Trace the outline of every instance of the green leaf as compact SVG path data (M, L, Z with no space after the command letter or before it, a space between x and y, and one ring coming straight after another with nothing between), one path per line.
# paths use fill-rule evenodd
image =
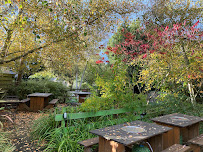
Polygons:
M22 3L19 7L20 9L23 8Z
M87 32L84 32L84 36L88 35L87 34Z
M47 1L43 1L42 4L43 5L48 5L48 2Z
M53 11L52 8L49 8L48 11L51 12Z
M35 36L39 39L40 39L40 36L39 35Z

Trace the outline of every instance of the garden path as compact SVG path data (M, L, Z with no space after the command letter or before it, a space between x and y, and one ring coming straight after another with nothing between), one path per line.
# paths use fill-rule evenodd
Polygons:
M38 141L39 140L36 140L32 141L30 135L31 127L34 121L43 115L43 113L25 112L18 112L11 116L11 117L14 121L15 126L10 123L6 124L5 128L11 133L10 138L12 142L12 143L15 147L15 148L14 152L37 152L42 151L44 143L42 141L39 146Z

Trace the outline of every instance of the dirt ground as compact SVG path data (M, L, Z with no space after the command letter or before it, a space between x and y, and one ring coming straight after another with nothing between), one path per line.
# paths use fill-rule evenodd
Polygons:
M44 112L25 112L17 111L14 109L11 110L7 110L2 114L9 116L13 121L13 123L7 119L6 118L3 124L4 124L3 130L9 132L10 134L9 138L10 138L12 143L15 147L15 148L14 152L39 152L43 151L45 142L40 142L40 144L39 145L38 140L33 141L31 137L30 138L31 126L32 126L34 121L42 116L48 114ZM56 106L61 108L68 105L66 104L59 104Z
M43 144L42 142L39 146L37 139L36 141L32 141L30 135L31 127L34 121L43 115L44 115L43 113L29 112L8 112L7 115L15 122L13 123L9 121L4 122L4 130L9 132L10 134L9 139L10 137L11 141L15 147L15 148L14 152L32 152L43 151Z

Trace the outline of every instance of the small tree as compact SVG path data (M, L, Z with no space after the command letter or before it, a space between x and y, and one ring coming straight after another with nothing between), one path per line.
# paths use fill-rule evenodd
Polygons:
M202 76L202 63L200 60L202 57L202 40L203 32L196 28L199 22L198 20L192 27L185 26L186 21L182 24L174 24L172 28L167 27L169 26L156 28L148 32L141 29L137 30L137 32L140 32L143 39L141 40L137 40L134 35L129 32L125 33L125 41L119 44L114 47L107 47L110 51L122 57L124 62L138 63L139 60L143 64L144 70L142 70L140 78L141 82L146 84L148 89L156 82L160 88L163 83L168 83L172 82L177 84L181 82L183 85L187 84L192 104L195 104L195 97L196 97L193 84L191 77L195 78L198 82Z

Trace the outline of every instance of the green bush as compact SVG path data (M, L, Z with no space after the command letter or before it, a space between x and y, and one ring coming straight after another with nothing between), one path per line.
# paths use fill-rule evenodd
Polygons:
M16 95L20 98L18 99L23 99L27 97L27 95L33 93L38 92L45 93L50 93L54 94L50 97L53 98L58 98L60 102L63 102L64 100L64 98L67 94L68 88L61 83L59 82L55 82L47 80L29 80L27 81L23 81L17 86L10 86L8 92L8 94L12 95Z
M117 94L116 98L114 95L110 96L103 96L99 97L93 94L93 95L86 99L86 101L80 106L81 111L93 111L106 110L114 108L114 109L123 108L130 108L145 107L146 105L146 95L142 94L133 94L132 92L130 93L125 93Z

